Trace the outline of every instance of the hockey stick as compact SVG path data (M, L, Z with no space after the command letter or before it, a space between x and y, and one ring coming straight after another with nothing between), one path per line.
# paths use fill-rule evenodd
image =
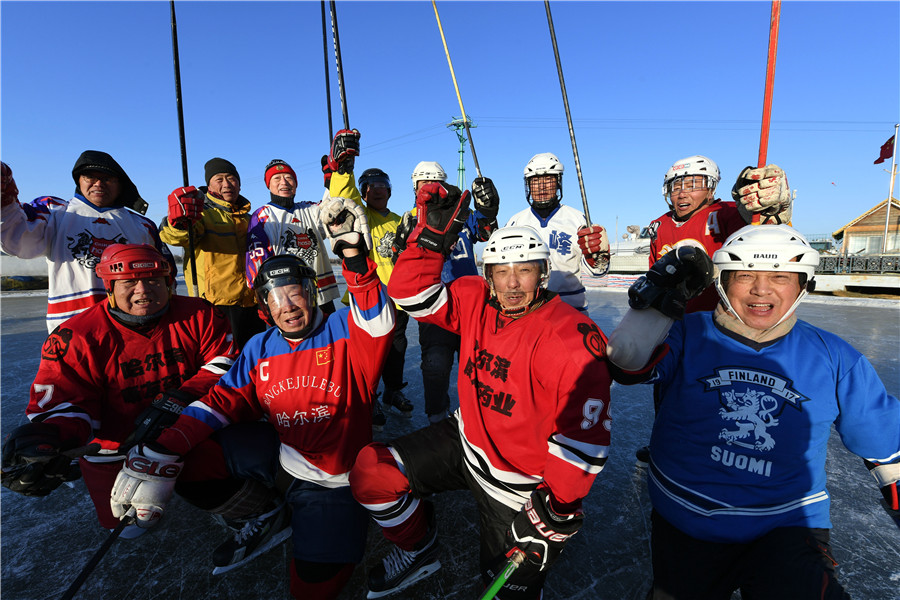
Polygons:
M432 0L433 7L451 74L462 116L464 126L469 143L472 156L478 178L482 176L473 141L469 126L469 120L466 114L451 59L436 5L435 0Z
M544 1L552 43L561 89L565 110L575 163L586 221L588 226L592 224L589 211L576 142L562 68L550 9L549 0Z
M349 129L349 124L348 111L345 93L342 63L338 27L335 0L330 0L331 21L335 53L336 67L338 76L339 92L343 116L344 128Z
M189 183L182 101L179 54L178 50L176 17L174 0L170 0L171 27L174 63L176 102L179 127L180 148L182 165L184 187L188 187ZM191 269L192 296L199 297L195 252L195 245L193 223L188 224L188 258Z
M334 136L333 131L332 110L330 92L330 81L328 59L327 34L326 13L326 5L325 0L321 0L322 35L323 39L323 49L325 77L326 101L328 120L328 129L329 133L328 146L330 147Z
M71 600L96 566L122 532L126 526L132 523L136 514L136 509L132 506L116 527L109 535L101 546L88 562L60 599L61 600Z
M499 591L506 583L513 573L525 560L525 554L516 547L512 552L509 559L501 571L481 597L480 600L493 600L496 595Z
M771 116L771 107L773 95L779 25L781 0L773 0L771 11L766 78L758 160L758 168L766 165L767 149Z

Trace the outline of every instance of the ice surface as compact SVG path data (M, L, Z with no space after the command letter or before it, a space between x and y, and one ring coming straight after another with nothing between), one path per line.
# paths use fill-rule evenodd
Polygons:
M586 521L582 531L574 537L548 578L544 598L598 600L643 600L650 585L649 508L644 471L634 468L634 450L648 442L653 414L649 387L613 387L614 428L610 459L585 501ZM228 536L208 515L174 498L161 525L138 540L116 542L75 597L99 600L288 600L290 543L283 544L246 566L220 576L212 576L212 549ZM2 488L0 492L0 588L4 600L41 600L60 597L109 534L98 526L82 481L44 498L26 498ZM842 582L856 600L888 600L900 598L900 530L879 506L880 495L859 459L845 450L834 434L828 468L834 526L832 540ZM840 335L869 357L891 393L900 397L900 303L893 301L855 300L813 297L800 306L799 317ZM2 437L25 420L24 410L46 332L44 321L45 302L35 294L3 295L0 320ZM444 566L437 574L392 597L399 599L476 599L483 589L477 572L477 528L474 502L466 492L452 492L435 498ZM405 395L417 406L412 420L393 417L376 439L387 440L425 426L416 323L409 324ZM590 290L591 315L605 332L610 333L628 306L623 290ZM364 572L389 551L377 528L371 527L367 554L341 598L365 598ZM451 393L455 394L455 368Z

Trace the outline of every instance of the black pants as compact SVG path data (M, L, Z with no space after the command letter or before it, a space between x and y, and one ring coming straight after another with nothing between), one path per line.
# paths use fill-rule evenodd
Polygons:
M257 306L245 307L234 305L216 305L227 317L231 325L235 345L238 349L242 349L248 340L255 335L266 330L266 325L259 316Z

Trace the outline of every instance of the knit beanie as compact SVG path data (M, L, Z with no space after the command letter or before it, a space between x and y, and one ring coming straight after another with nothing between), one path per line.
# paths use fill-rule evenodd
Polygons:
M270 180L275 174L282 173L290 173L296 181L296 173L288 163L281 159L272 159L266 166L264 177L266 186L269 187Z
M217 158L210 159L205 165L205 180L208 187L209 183L213 176L220 173L226 173L234 175L240 182L240 176L236 168L232 163L225 159L216 157Z

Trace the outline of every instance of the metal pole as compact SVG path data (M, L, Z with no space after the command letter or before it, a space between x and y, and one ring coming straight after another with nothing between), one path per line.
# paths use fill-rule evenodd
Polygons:
M339 90L343 116L344 128L349 129L348 109L346 100L342 65L338 27L335 0L330 1L331 20L335 54L336 66L338 77Z
M171 26L174 63L176 100L179 130L180 146L184 187L189 187L189 182L186 149L185 134L182 101L179 55L178 49L176 16L174 0L170 0ZM188 224L188 258L191 269L192 296L199 297L195 252L193 223Z
M328 57L327 35L326 12L326 5L325 0L321 0L321 7L322 28L323 46L323 51L325 71L326 105L327 105L328 125L329 136L328 145L330 147L334 136L333 127L331 102L330 93L330 83Z
M890 209L893 197L893 193L896 173L897 149L898 145L897 135L900 124L895 124L894 144L892 160L889 195L887 200L885 228L884 232L883 241L882 254L886 254L887 250L887 243L889 228Z
M550 9L549 0L544 1L552 43L560 84L568 126L574 157L576 169L583 205L586 222L589 227L592 225L586 195L574 131L569 106L561 63Z
M448 63L462 114L462 118L466 133L469 142L474 164L476 169L477 176L481 179L482 175L475 150L474 143L469 128L469 120L464 108L452 63L440 19L435 0L432 0L432 3Z

